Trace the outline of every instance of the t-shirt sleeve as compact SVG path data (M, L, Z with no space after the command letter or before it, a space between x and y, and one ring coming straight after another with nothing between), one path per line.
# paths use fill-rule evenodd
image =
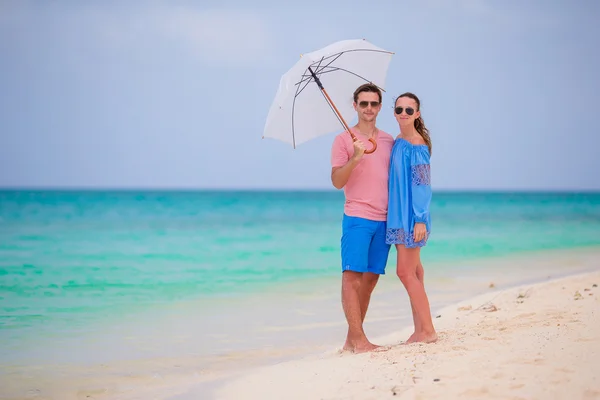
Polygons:
M331 164L332 168L344 166L349 160L349 155L345 145L344 139L341 135L337 135L334 140L331 151Z

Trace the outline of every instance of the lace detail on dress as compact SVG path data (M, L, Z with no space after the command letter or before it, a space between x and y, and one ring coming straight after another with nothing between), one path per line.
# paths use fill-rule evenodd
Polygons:
M412 181L413 185L430 185L430 164L419 164L411 166Z
M429 236L429 232L427 232L424 239L418 242L414 242L414 237L412 232L407 232L403 229L388 228L386 231L386 244L402 244L408 248L420 247L425 246Z

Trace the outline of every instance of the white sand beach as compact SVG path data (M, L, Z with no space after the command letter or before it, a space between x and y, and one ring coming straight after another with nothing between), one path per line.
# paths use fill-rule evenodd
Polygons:
M395 396L400 399L600 399L600 279L600 271L588 273L486 294L445 308L436 315L435 322L441 340L434 344L400 344L411 334L409 329L378 340L379 344L391 345L391 349L385 352L353 355L335 352L257 369L232 381L215 391L214 398L226 400L242 399L380 399Z
M411 332L407 326L410 310L407 297L393 273L388 274L377 288L365 326L373 342L392 347L387 352L355 355L337 351L346 328L339 302L338 281L314 285L262 293L252 306L261 310L261 330L246 329L248 338L279 338L269 346L257 344L255 349L219 354L212 358L194 353L193 346L185 354L172 346L174 333L191 335L204 329L202 319L194 318L194 304L180 309L144 336L123 330L119 335L131 335L131 345L154 346L160 356L117 359L98 362L94 353L80 353L96 349L96 341L72 351L89 362L0 366L0 399L94 400L301 399L377 399L391 397L407 399L454 398L495 399L600 399L600 250L595 248L564 251L560 250L489 260L484 264L476 260L464 264L462 274L450 269L445 276L425 275L440 341L429 345L402 345ZM107 333L104 341L116 343L118 331ZM240 338L245 335L238 330L230 334ZM235 317L228 314L225 322Z

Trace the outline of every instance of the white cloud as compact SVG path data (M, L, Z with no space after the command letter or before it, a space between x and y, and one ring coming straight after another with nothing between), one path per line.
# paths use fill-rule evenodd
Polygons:
M458 0L454 2L449 2L446 0L422 0L428 9L449 15L449 13L468 16L474 18L483 23L488 27L510 32L521 33L528 31L534 28L538 29L553 28L560 22L559 16L553 14L549 7L538 7L533 3L528 4L520 3L515 6L505 2L498 2L490 0Z
M532 4L526 7L521 4L515 8L505 3L500 4L487 0L461 0L460 3L463 10L477 17L496 24L500 28L505 29L509 29L520 32L528 31L532 28L549 28L553 26L558 22L557 18L549 14L547 7L538 9Z
M192 54L206 64L242 66L264 63L264 58L274 53L273 37L269 31L266 16L252 10L236 9L206 9L190 6L186 7L171 5L165 2L105 3L78 3L68 6L58 3L38 4L24 1L12 7L0 1L0 13L11 16L13 26L20 26L19 30L24 32L41 23L50 28L49 34L70 41L78 41L85 45L95 44L100 46L133 52L144 52L151 51L158 46L169 46ZM21 22L15 25L16 18Z
M173 8L161 13L162 18L156 20L156 28L163 34L180 42L208 62L226 62L235 64L240 63L246 64L256 62L264 62L264 57L269 55L272 42L265 22L262 17L252 12L242 11L216 10L196 10Z
M271 37L264 17L252 11L236 10L222 10L218 9L206 10L178 7L158 6L132 16L130 21L125 21L125 25L121 27L131 36L150 34L156 34L176 46L180 46L202 60L206 63L220 65L224 64L236 66L243 66L263 63L265 57L269 56L273 47Z

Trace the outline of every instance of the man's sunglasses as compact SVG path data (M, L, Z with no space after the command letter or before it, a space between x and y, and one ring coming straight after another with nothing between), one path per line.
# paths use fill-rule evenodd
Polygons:
M360 108L365 108L370 104L372 108L375 108L379 106L380 104L380 102L376 101L370 101L372 102L364 101L360 101L358 104Z
M395 113L399 115L405 110L407 115L411 116L414 114L415 110L412 108L408 107L404 109L403 107L396 107L395 109Z

